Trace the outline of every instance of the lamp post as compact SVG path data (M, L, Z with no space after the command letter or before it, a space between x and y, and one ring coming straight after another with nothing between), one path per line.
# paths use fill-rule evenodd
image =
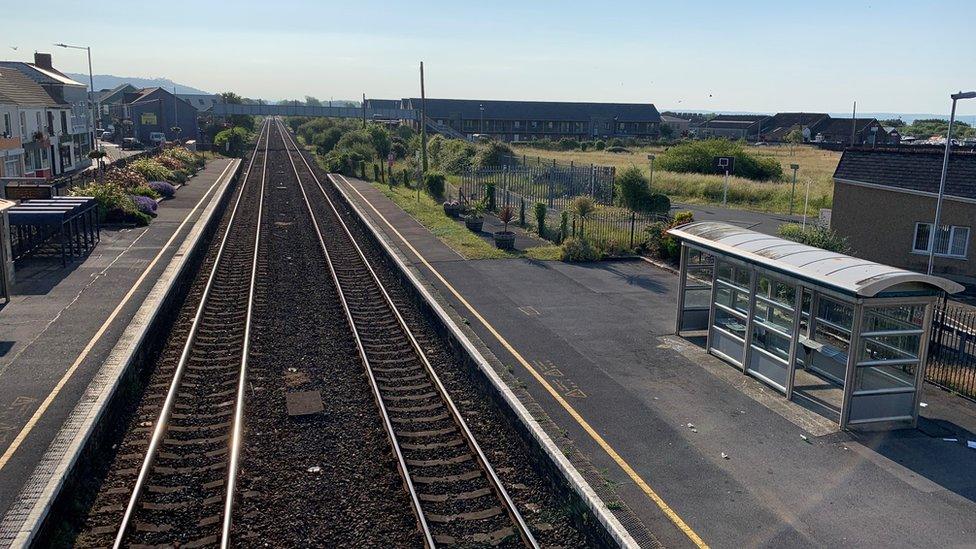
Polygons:
M790 207L789 214L793 216L794 206L794 202L797 176L797 172L799 168L799 164L794 163L789 166L793 171L792 185Z
M93 145L93 150L100 150L98 139L95 129L95 125L97 108L94 99L94 94L93 77L90 46L83 46L71 45L63 43L56 43L55 46L65 48L85 50L87 54L90 82L89 91L89 103L91 107L91 118L89 122L89 130ZM101 158L99 160L99 168L101 168Z
M483 136L484 132L484 114L485 108L483 104L479 104L480 116L479 128L479 132L480 136Z
M946 139L946 145L938 195L934 222L929 234L929 252L927 272L930 276L933 272L934 260L936 245L935 240L940 232L941 212L944 195L947 176L947 171L952 142L951 135L955 114L957 101L961 99L969 99L976 98L976 91L964 92L961 91L955 94L951 94L952 104Z
M653 183L654 165L655 155L651 154L647 154L647 158L650 164L650 174L649 187L653 188Z

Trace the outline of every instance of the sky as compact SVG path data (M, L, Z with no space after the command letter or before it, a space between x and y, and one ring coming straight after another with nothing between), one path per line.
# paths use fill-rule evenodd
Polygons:
M246 97L273 99L316 97L322 99L395 98L419 96L419 61L425 63L427 97L628 102L652 102L661 110L850 112L853 100L862 112L948 113L950 92L976 89L976 4L973 0L659 1L559 1L537 0L478 2L307 1L224 2L214 1L119 2L102 0L80 9L77 2L47 1L41 10L5 10L0 43L8 60L30 60L34 51L54 52L55 66L66 72L88 72L84 52L53 47L54 41L92 46L94 73L164 78L213 92L234 91ZM960 103L958 114L976 117L976 100Z

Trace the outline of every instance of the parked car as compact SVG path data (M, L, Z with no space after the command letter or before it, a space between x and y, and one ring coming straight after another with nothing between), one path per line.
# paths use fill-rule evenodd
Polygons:
M145 148L145 146L142 142L135 138L129 137L122 140L121 148L124 150L140 150Z
M163 145L166 141L165 133L161 132L151 132L149 137L149 141L151 146L159 146Z
M98 138L104 141L110 142L114 141L115 135L113 130L109 129L103 132Z

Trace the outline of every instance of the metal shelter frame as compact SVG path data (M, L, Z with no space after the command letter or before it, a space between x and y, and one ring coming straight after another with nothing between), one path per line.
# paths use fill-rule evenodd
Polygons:
M676 334L705 330L707 351L804 405L836 420L841 427L897 428L917 424L920 393L935 303L943 292L956 293L964 288L955 282L812 247L721 222L695 222L667 231L681 242Z

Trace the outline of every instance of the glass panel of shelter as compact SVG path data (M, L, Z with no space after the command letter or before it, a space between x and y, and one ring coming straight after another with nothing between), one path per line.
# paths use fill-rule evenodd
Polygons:
M698 331L707 329L712 289L713 272L715 263L715 256L701 249L690 247L683 247L684 258L684 271L683 290L678 331Z
M791 349L793 340L797 287L763 272L759 272L756 284L755 299L752 318L752 331L747 371L785 393L788 391L789 382Z
M712 322L710 327L709 350L740 367L744 365L746 334L750 303L752 269L719 259L715 265L715 286L713 292L713 309Z

